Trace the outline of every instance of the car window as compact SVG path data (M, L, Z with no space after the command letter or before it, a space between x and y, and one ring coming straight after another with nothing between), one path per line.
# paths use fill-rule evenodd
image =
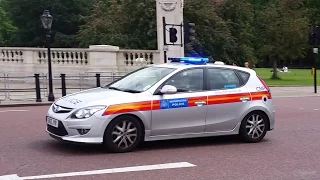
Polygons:
M250 76L250 74L246 72L241 71L237 71L238 74L240 75L244 82L245 84L247 82Z
M239 79L235 73L232 69L228 69L210 68L212 69L208 69L208 74L209 88L210 90L219 89L227 89L240 87L241 83Z
M192 69L186 70L179 72L167 81L166 82L164 85L171 85L176 87L179 93L180 92L193 92L202 91L203 89L203 82L204 70L201 68L195 68L197 69Z
M110 88L119 90L124 91L138 92L142 92L147 90L166 76L175 70L175 68L171 68L161 67L149 66L151 67L145 67L138 70L132 73L127 75L121 79L106 86L105 88Z

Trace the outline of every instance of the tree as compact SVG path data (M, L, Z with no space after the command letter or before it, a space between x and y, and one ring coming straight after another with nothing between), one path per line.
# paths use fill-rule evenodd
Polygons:
M109 44L119 46L122 48L147 49L157 49L156 15L156 2L153 0L144 0L100 1L96 0L94 3L94 8L91 16L89 16L86 24L82 26L78 36L82 47L85 47L91 44ZM235 39L231 33L228 25L224 20L220 18L216 12L216 7L215 0L204 0L200 1L196 0L185 0L184 5L184 22L196 22L196 40L187 45L187 54L197 54L201 56L207 56L212 57L216 60L227 61L234 59L236 55L235 51L236 47ZM201 11L195 11L195 9L201 9Z
M246 60L253 64L257 62L256 56L254 48L254 41L255 37L253 23L254 25L254 6L246 0L224 0L219 7L219 16L223 18L227 23L229 27L231 33L235 38L236 45L235 50L234 61L239 63L237 64L243 64Z
M61 0L10 0L5 2L5 6L12 20L14 25L18 28L14 36L14 42L10 45L17 46L44 46L45 40L44 30L41 22L40 17L45 9L48 9L54 18L52 27L53 47L77 47L78 43L76 39L75 35L79 29L79 26L84 23L83 16L87 16L90 11L92 3L92 0L67 0L69 1Z
M235 59L236 53L235 49L237 45L235 39L232 35L229 25L217 14L217 4L215 0L185 0L184 15L184 22L194 22L196 25L196 41L195 41L188 45L187 52L195 51L202 56L209 56L209 57L219 61L229 62ZM200 8L202 10L196 10Z
M16 29L12 24L12 23L8 16L3 7L4 3L4 0L0 1L0 46L4 46L9 43L9 42L11 39L11 35Z
M308 17L309 13L308 9L304 6L304 0L283 0L281 1L273 1L268 2L266 6L260 11L257 21L259 33L258 37L263 44L258 52L262 54L260 55L266 56L271 59L273 66L273 73L272 78L279 78L277 71L277 60L294 59L302 58L306 55L306 51L308 39L309 25L309 21Z
M154 0L126 0L110 1L104 0L106 1L95 1L93 10L91 16L89 16L86 24L82 26L79 32L78 37L81 43L81 47L85 47L91 44L106 44L115 45L123 48L146 49L157 49L156 15L156 4Z
M306 5L310 10L310 21L313 23L320 25L320 1L318 0L308 0L306 4Z

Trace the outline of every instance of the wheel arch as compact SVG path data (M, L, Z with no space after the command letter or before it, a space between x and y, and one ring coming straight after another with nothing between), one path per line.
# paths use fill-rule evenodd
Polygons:
M128 113L124 113L126 114L121 114L114 117L108 124L105 129L104 133L105 135L106 131L110 125L111 123L112 122L118 118L120 117L129 116L134 118L138 121L142 128L141 132L142 134L142 139L144 142L145 138L145 125L140 117L134 114Z
M260 113L266 118L267 122L267 129L269 132L270 128L270 119L267 113L262 110L253 110L249 112L248 112L242 120L242 122L245 121L248 116L249 115L256 112L259 113Z

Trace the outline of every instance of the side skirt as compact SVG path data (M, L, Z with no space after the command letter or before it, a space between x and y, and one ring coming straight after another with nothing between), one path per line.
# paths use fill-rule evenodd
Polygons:
M218 136L231 135L235 135L239 133L239 129L241 124L241 122L237 124L235 128L229 131L222 131L210 132L196 133L178 134L166 135L154 136L150 136L151 131L150 130L146 130L145 133L145 141L152 141L163 140L178 139L191 138L210 137Z

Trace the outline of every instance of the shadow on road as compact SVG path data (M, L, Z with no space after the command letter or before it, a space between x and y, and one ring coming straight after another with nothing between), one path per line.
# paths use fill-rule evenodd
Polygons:
M242 143L238 138L237 136L223 136L219 137L206 137L198 138L182 139L166 140L160 141L146 142L140 145L138 149L136 150L141 151L145 151L157 149L157 150L166 149L173 149L188 148L192 147L213 146L218 146L227 145L238 144L242 144Z
M244 144L238 138L237 136L222 136L220 137L212 137L196 138L184 139L168 140L149 142L145 142L139 145L137 149L133 152L143 152L156 150L158 151L171 149L170 150L176 149L179 150L186 148L200 147L207 146L217 147L218 146L231 145ZM50 152L51 154L62 155L76 155L74 156L85 155L91 154L92 155L105 154L109 152L101 145L97 145L79 144L70 143L54 140L49 139L47 140L39 141L35 142L30 145L32 149L43 152ZM261 143L269 140L266 137Z
M29 146L33 149L40 152L45 153L47 153L51 155L66 155L70 156L74 155L75 156L93 154L103 154L107 152L103 147L102 145L97 145L77 144L64 142L52 139L48 139L46 140L36 141L30 144Z

